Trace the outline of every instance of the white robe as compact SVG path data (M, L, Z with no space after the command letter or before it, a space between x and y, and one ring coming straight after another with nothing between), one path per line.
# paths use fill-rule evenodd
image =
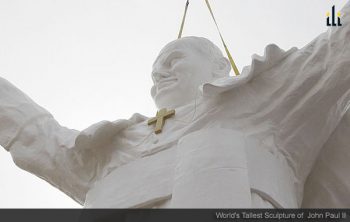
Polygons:
M187 203L185 198L192 194L191 200L198 200L185 206L212 207L312 207L349 207L350 183L346 175L350 168L348 139L349 123L345 116L350 106L350 15L350 2L342 10L342 27L332 27L302 49L293 48L286 52L273 45L266 46L264 57L254 55L251 66L245 67L240 77L220 79L201 87L201 95L196 104L190 104L177 110L175 118L168 120L162 133L158 136L152 134L152 127L147 126L145 117L135 113L131 119L98 123L81 132L68 129L59 125L48 112L39 106L5 80L0 79L0 144L9 151L18 166L44 179L87 207L179 207ZM180 154L187 152L181 147L197 147L189 145L201 140L209 139L202 147L208 146L202 159L196 159L198 155L191 156L198 161L198 169L190 176L186 173L195 168L188 156ZM224 157L210 149L210 141L231 132L236 135L235 140L221 146L227 155L237 159L221 162ZM211 182L218 175L223 175L218 180L225 179L236 188L225 191L228 205L220 205L220 200L214 198L215 191L226 187ZM210 165L224 170L214 175L205 161L210 161ZM204 135L214 135L212 129L218 129L217 137L197 137ZM157 161L165 167L158 171L157 165L147 168ZM243 200L242 205L232 202L237 196ZM142 171L148 173L141 179L132 177L136 175L143 176ZM219 159L210 160L211 154L217 154ZM331 180L336 180L338 185L326 183ZM196 183L204 178L208 178L207 182ZM228 136L221 141L231 141ZM170 162L160 162L168 157ZM236 151L229 150L229 143ZM204 193L208 194L208 198L203 198ZM174 156L166 154L174 151ZM155 159L146 163L150 157ZM164 155L163 159L156 156Z

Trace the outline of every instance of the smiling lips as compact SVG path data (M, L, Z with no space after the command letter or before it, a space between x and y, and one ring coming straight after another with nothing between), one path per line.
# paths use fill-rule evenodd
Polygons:
M177 81L177 79L175 78L167 77L169 78L164 78L159 81L157 85L157 89L158 91L167 87L171 85Z

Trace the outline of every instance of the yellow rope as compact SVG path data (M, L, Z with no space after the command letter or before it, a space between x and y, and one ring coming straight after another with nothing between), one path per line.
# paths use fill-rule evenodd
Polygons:
M184 29L185 20L188 8L189 2L189 0L187 0L184 13L180 29L178 36L178 40L179 39L182 37L183 27Z
M227 55L231 64L232 68L236 75L238 75L240 74L236 65L232 57L230 51L229 53L228 47L227 47L220 31L217 23L212 10L210 4L208 0L205 0L208 8L213 19L220 36L222 42L225 49Z
M215 24L218 31L223 45L225 49L225 51L227 55L235 75L239 75L240 74L237 67L227 46L220 31L219 27L217 23L211 7L209 1L210 0L205 0L207 6L209 10ZM182 36L182 34L184 26L188 8L189 4L189 0L187 0L186 3L184 14L182 20L181 26L178 34L178 38L179 40Z

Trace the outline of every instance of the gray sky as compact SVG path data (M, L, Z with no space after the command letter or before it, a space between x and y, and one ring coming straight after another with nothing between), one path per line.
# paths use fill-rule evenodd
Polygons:
M160 49L168 42L176 39L186 0L59 0L0 0L0 76L7 79L52 113L62 126L81 130L98 121L128 118L135 112L148 116L154 115L156 110L149 93L151 85L151 66ZM252 53L262 55L267 44L274 43L286 50L294 46L301 48L327 29L325 22L326 13L334 4L339 11L347 0L210 0L221 30L239 69L250 64ZM44 181L16 167L9 154L0 148L0 208L80 208L78 204ZM183 36L193 35L207 37L222 48L219 37L204 0L191 0Z

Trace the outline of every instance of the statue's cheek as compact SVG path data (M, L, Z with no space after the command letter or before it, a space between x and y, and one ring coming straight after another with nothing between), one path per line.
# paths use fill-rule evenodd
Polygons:
M153 85L150 91L152 98L154 98L156 94L156 87L157 86Z

